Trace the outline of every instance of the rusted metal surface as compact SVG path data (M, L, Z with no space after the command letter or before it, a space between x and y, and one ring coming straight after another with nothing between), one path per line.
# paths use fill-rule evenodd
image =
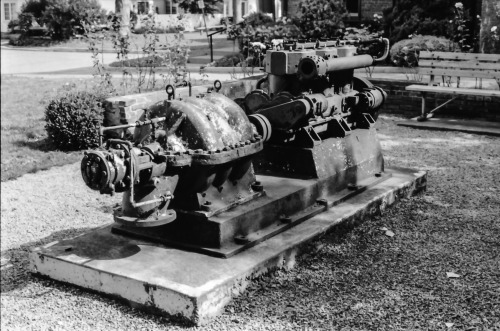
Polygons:
M350 196L359 191L363 181L377 182L385 178L382 153L373 125L387 94L366 80L353 77L353 69L374 64L376 58L369 55L356 55L356 47L349 44L319 42L315 44L297 44L295 50L270 50L266 66L267 78L259 81L258 88L236 102L215 91L225 90L220 83L195 96L189 88L189 96L179 99L173 86L167 86L167 97L143 109L141 121L105 128L103 132L134 128L132 139L110 139L104 148L88 153L82 162L82 174L88 186L104 193L125 192L121 208L115 210L115 231L198 250L226 257L269 237L328 208L327 197L347 190ZM255 177L259 175L272 175L282 179L278 187L265 187L270 184ZM308 182L304 188L295 186L302 180ZM280 192L278 196L269 196L270 192Z

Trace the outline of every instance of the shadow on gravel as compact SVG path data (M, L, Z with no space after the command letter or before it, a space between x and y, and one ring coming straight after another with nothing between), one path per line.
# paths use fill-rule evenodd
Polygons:
M23 288L29 281L35 279L29 271L29 256L30 249L40 246L48 244L52 242L75 237L91 230L93 228L87 227L88 228L70 229L56 232L47 237L37 241L24 244L19 248L3 251L1 253L3 258L9 259L10 260L1 267L1 283L0 292L3 294L10 292L14 290Z

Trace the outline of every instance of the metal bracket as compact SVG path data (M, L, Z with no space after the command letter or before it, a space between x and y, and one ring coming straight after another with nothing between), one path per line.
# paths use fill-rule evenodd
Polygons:
M419 121L424 121L428 119L433 117L434 113L439 109L443 107L447 104L453 101L459 97L457 96L456 96L452 98L428 112L425 111L425 101L422 102L424 102L423 104L422 115L416 119ZM425 96L421 97L424 98L424 97Z

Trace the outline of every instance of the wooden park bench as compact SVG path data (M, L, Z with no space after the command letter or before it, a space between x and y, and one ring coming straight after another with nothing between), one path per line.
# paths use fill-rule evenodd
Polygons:
M483 79L495 79L500 86L500 54L486 54L464 53L442 52L430 52L424 51L420 53L419 66L419 74L426 75L430 75L429 85L411 85L406 87L406 91L416 91L421 93L422 102L421 115L417 120L422 121L433 116L434 112L460 96L473 96L500 97L500 90L493 90L481 89ZM445 94L452 96L449 100L429 111L426 106L426 97L428 93ZM460 87L461 82L461 78L475 78L475 88L468 88ZM457 87L450 87L451 77L456 77ZM436 76L441 76L441 84L435 81Z

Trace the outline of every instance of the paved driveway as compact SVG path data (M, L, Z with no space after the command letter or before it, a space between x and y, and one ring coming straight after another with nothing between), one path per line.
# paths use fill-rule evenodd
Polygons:
M1 74L16 74L39 73L45 73L85 67L92 67L91 53L81 52L52 52L21 50L14 50L3 47L1 49ZM116 60L116 54L106 53L100 58L106 65Z

